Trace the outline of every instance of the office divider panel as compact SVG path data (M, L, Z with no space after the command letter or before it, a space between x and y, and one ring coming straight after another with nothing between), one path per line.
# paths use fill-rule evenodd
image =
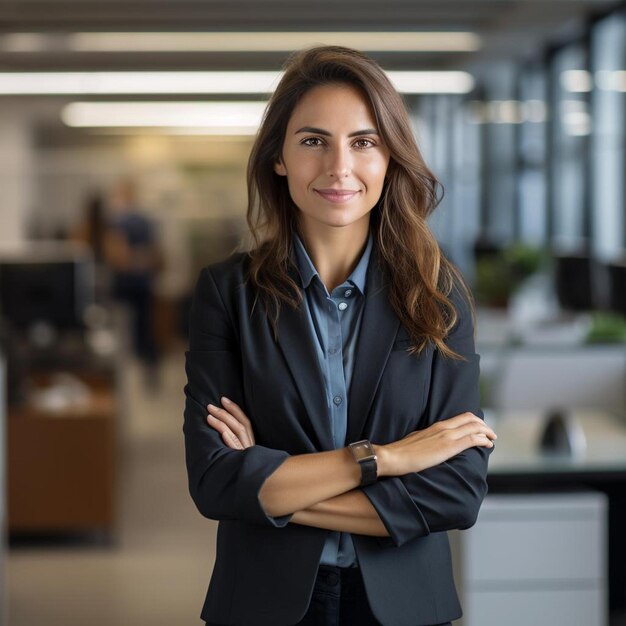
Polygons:
M6 466L6 451L5 420L6 416L5 403L6 398L5 391L5 374L4 362L0 353L0 626L7 624L7 607L5 583L6 579L5 573L6 561L6 482L5 478L6 474L5 470Z

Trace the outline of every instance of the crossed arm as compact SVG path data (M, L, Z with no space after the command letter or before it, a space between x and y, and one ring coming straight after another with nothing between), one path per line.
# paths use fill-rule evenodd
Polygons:
M267 514L278 517L296 509L289 522L332 530L378 536L390 536L374 507L364 493L358 489L360 481L360 469L353 459L347 447L337 450L289 457L265 482L258 495ZM222 397L223 408L208 404L207 422L220 433L225 444L232 449L244 449L254 445L255 441L251 422L242 409L227 397ZM385 472L382 447L375 445L380 477Z
M291 521L299 524L332 530L374 536L390 536L388 532L376 510L363 492L358 489L354 489L316 504L308 508L295 513Z
M268 515L276 516L291 515L290 522L333 530L383 537L391 536L378 512L364 491L357 488L360 482L360 469L351 457L350 450L346 447L336 450L290 457L265 481L259 492L260 503ZM429 428L411 433L400 441L384 446L373 444L378 460L378 478L427 469L474 444L482 445L491 448L497 435L472 413L464 413L433 425ZM219 432L223 441L230 449L241 450L256 445L251 421L237 404L223 396L221 408L209 403L207 419L209 425ZM422 458L416 462L415 455Z

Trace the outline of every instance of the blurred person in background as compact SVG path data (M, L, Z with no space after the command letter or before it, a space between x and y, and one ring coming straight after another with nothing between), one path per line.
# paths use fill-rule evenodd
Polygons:
M105 240L105 257L112 273L112 294L114 298L128 307L132 316L132 329L134 351L146 368L146 384L152 388L158 385L158 348L155 333L154 310L154 289L155 279L163 264L163 258L155 227L152 221L140 208L137 201L135 185L130 179L124 179L118 183L112 191L110 198L110 206L111 214Z
M95 271L95 301L102 304L110 295L110 276L106 261L105 252L109 231L104 196L100 191L92 191L87 196L79 222L70 233L71 240L85 245L89 247L93 255Z
M191 307L184 430L189 491L200 513L218 521L216 560L201 616L208 626L254 626L448 625L462 614L455 588L447 530L472 527L487 490L487 462L497 435L484 423L479 396L479 360L474 347L472 298L459 272L443 255L426 221L438 203L438 183L419 153L404 102L380 66L362 52L339 46L319 46L292 55L266 109L248 164L248 222L256 244L250 252L238 252L201 270Z

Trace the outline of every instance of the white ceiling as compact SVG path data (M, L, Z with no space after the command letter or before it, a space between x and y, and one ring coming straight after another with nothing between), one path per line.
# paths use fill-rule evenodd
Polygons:
M400 0L131 0L3 0L0 4L0 34L22 32L58 33L83 31L295 31L378 31L382 30L425 31L469 31L477 33L484 43L480 52L369 53L388 69L455 69L468 66L479 60L508 57L526 58L540 54L546 42L557 43L561 38L581 33L585 20L620 3L601 0L447 0L432 1ZM3 71L63 69L278 69L285 58L284 53L133 52L104 53L49 50L44 53L24 52L0 52L0 67Z

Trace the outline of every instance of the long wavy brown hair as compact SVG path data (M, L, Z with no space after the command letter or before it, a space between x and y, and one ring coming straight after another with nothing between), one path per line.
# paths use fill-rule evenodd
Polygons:
M459 315L449 297L455 281L464 293L474 318L473 298L459 271L445 258L426 220L443 198L443 188L424 162L415 140L404 101L380 66L361 51L341 46L317 46L292 53L283 66L284 74L267 105L249 157L247 169L248 202L247 221L253 240L247 277L255 289L256 297L253 310L260 295L277 339L277 325L281 304L298 307L303 299L300 286L290 277L292 236L297 231L298 209L291 198L286 178L275 173L274 165L280 157L289 119L296 105L306 92L316 86L331 84L347 84L360 88L371 104L380 133L391 154L381 196L370 213L370 225L388 290L390 304L412 339L410 353L420 353L431 341L446 357L463 358L443 342L457 321Z

